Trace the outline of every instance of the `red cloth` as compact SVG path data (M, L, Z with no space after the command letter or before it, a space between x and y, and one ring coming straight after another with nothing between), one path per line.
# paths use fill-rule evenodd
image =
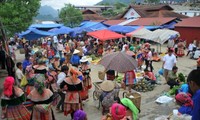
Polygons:
M126 85L129 84L134 84L134 83L136 76L134 71L132 69L131 71L127 71L124 76L124 78Z
M4 85L4 87L3 92L5 96L10 97L13 93L13 92L14 78L10 76L6 77L6 78L3 85Z
M189 97L186 93L180 92L182 93L177 94L175 97L176 100L185 106L192 107L193 107L193 102L191 98L192 97Z

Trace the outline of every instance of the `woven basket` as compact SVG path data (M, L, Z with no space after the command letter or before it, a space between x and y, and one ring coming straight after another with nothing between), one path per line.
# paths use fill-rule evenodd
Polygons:
M104 80L105 76L105 72L99 71L98 74L98 76L100 80Z
M139 93L135 92L133 93L128 93L126 94L126 98L130 99L137 108L140 109L141 101L141 95ZM130 98L131 95L135 97L134 98Z

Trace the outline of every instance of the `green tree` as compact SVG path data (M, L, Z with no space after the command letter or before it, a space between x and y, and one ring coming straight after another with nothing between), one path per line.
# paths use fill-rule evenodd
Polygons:
M75 27L77 26L82 22L83 18L81 11L75 8L73 5L69 4L65 4L65 5L61 10L59 14L60 19L61 19L64 24L71 27Z
M154 3L155 4L160 2L160 0L147 0L148 3Z
M40 0L2 0L0 4L0 21L3 23L4 27L1 26L0 29L4 28L5 31L6 29L6 33L10 35L13 35L14 33L23 31L28 28L29 25L32 24L33 17L34 17L38 14L38 10L40 6Z
M120 9L127 6L126 4L119 2L117 2L113 5L117 8L115 9Z

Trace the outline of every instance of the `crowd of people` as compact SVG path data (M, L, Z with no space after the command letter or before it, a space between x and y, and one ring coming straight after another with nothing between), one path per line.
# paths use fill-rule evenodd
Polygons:
M1 42L0 51L1 55L7 60L1 59L1 65L2 69L7 68L8 74L3 85L3 94L1 98L2 114L2 118L10 119L29 120L56 120L52 106L55 106L57 111L63 112L65 116L71 115L72 120L87 120L87 114L83 110L83 101L89 100L89 91L92 87L92 80L90 75L91 71L89 64L89 60L86 56L93 54L97 56L101 56L107 54L117 51L121 51L126 53L138 61L138 70L142 69L143 64L145 64L144 73L143 77L152 84L157 84L155 73L154 75L153 61L159 61L160 59L155 51L148 42L141 44L139 43L133 46L133 41L129 40L119 40L115 41L111 40L104 43L91 38L88 38L84 40L75 39L71 40L68 36L63 36L59 37L55 36L41 39L41 43L33 42L30 45L29 41L22 40L17 42L20 49L24 49L25 56L24 60L15 64L16 58L15 50L17 49L15 42L13 40L9 42L9 55L4 51ZM99 85L103 91L99 98L103 109L102 112L102 120L137 120L138 118L139 110L130 99L126 98L120 99L118 94L120 87L116 85L113 81L115 78L115 70L106 70L107 75L106 79ZM200 84L198 80L200 77L198 73L200 73L200 57L197 62L197 69L191 72L188 77L188 90L184 93L180 92L176 97L177 102L182 106L179 110L180 113L184 113L192 115L194 119L199 117L199 96ZM176 64L177 60L177 56L182 56L182 51L184 47L178 43L176 51L176 45L172 48L168 48L168 52L163 59L163 65L162 67L164 71L163 75L165 78L166 82L171 88L176 85L180 85L181 83L177 81L177 75L176 75L178 68ZM128 86L128 91L132 93L132 87L136 82L136 70L133 70L125 72L123 81L121 81L123 85ZM33 104L32 110L28 110L23 103L28 100ZM35 50L35 46L40 46L39 50ZM188 55L191 51L191 45L189 47ZM190 93L191 96L186 96L186 93Z

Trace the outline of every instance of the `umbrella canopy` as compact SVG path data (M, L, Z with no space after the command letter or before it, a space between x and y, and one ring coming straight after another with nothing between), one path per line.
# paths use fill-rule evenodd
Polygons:
M130 56L123 52L114 52L109 54L108 54L104 56L103 57L100 61L100 65L101 64L104 66L106 70L114 70L120 72L125 72L136 69L137 67L137 61Z
M55 34L55 35L64 34L68 34L73 31L72 30L70 27L61 26L63 27L57 28L56 28L49 30L51 32Z
M26 31L21 33L20 35L19 33L20 38L24 38L23 37L28 40L35 40L42 37L53 36L56 34L44 31L39 30L35 28L30 28L30 29Z
M100 40L104 41L114 39L118 39L124 37L123 35L117 33L104 29L105 30L100 30L92 32L87 33L87 35L91 36Z

